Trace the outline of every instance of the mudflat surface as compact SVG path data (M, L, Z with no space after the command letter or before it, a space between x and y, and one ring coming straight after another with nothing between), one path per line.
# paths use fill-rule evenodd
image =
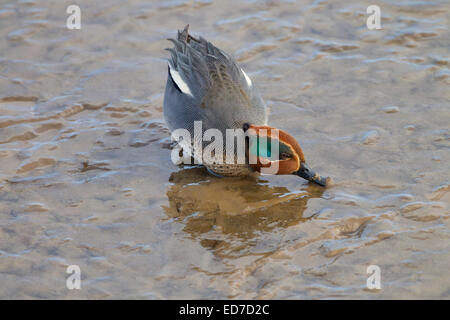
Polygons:
M242 299L353 298L450 298L450 219L450 142L449 1L381 1L382 30L368 30L366 25L368 1L260 1L244 1L231 4L227 1L78 1L82 15L80 31L66 29L66 1L29 1L0 2L0 298L145 298L238 298ZM201 35L236 57L271 108L269 124L292 134L300 142L310 165L320 173L333 177L335 185L325 190L293 176L268 176L219 179L198 168L180 168L170 163L170 137L162 116L163 92L167 75L168 40L189 22L193 35ZM66 267L80 265L82 279L81 290L66 289ZM367 266L378 265L381 271L381 290L367 290Z

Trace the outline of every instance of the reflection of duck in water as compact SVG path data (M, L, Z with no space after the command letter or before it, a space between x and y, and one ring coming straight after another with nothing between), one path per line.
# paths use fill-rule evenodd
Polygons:
M320 176L313 171L306 163L303 152L296 140L286 132L267 126L268 111L264 102L248 75L237 64L232 57L203 38L195 38L188 33L188 25L182 32L178 32L177 39L169 39L174 43L174 47L167 49L172 53L169 62L169 69L164 100L164 116L169 128L173 132L179 129L187 130L190 134L191 140L195 135L195 121L201 121L204 130L217 129L225 138L227 129L237 129L247 131L250 138L256 141L247 154L247 160L241 162L221 160L205 164L210 171L223 176L239 176L246 175L251 171L262 172L269 168L275 168L270 174L294 174L323 186L328 185L328 179ZM248 157L252 155L257 157L261 156L260 150L278 150L262 161L249 162ZM187 151L192 149L192 144L180 138L180 145ZM195 158L202 158L201 154Z
M212 242L210 232L220 230L221 235L231 235L243 239L253 238L258 232L268 232L278 227L288 227L311 218L304 218L303 214L309 199L321 197L324 189L310 184L305 190L294 193L284 187L274 187L262 183L267 182L256 178L251 176L242 178L222 179L209 175L202 168L194 167L172 173L170 179L171 184L167 193L169 203L169 207L164 208L167 215L171 218L178 219L185 224L184 231L196 237L204 236L209 240L201 239L201 243L205 245Z

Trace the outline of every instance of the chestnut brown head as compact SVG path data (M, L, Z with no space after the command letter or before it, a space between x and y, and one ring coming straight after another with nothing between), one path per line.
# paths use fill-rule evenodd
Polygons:
M322 186L326 186L330 179L322 177L317 174L307 165L303 151L297 141L285 131L267 126L259 126L249 125L246 132L249 138L249 146L248 151L249 159L249 163L253 170L263 173L280 174L292 174L297 175L307 180Z

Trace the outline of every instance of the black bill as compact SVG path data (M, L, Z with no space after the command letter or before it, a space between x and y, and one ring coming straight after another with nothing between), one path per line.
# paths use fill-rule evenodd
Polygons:
M307 180L315 183L321 186L327 186L329 179L321 176L315 173L305 162L301 163L300 169L297 172L293 173Z

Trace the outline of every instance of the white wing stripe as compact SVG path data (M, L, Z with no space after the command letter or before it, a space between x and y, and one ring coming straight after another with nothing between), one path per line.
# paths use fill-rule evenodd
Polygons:
M173 69L169 63L169 65L170 75L180 90L185 94L187 94L193 97L193 95L190 90L189 86L184 82L179 73L179 72Z
M252 86L252 82L248 75L247 75L243 69L241 69L242 72L246 80L248 86L250 87Z

